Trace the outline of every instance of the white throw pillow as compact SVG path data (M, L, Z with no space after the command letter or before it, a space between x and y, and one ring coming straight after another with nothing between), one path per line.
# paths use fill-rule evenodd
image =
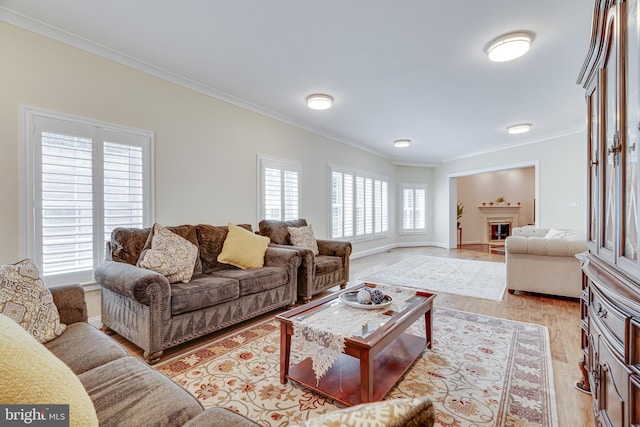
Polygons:
M545 238L549 239L554 238L566 238L571 237L575 235L573 232L565 230L560 230L552 228L546 233Z
M182 282L187 283L191 280L198 252L198 248L192 243L162 226L156 223L151 231L152 237L150 248L143 251L141 254L137 264L140 267L154 271L167 277L170 283Z
M5 265L0 265L0 313L14 320L41 343L45 343L59 336L66 330L66 326L60 323L59 313L54 303L51 293L40 276L39 269L32 260L26 259L15 264Z
M306 248L311 249L315 256L319 254L318 246L311 225L306 226L298 227L288 227L289 237L290 235L290 241L293 246L297 246Z

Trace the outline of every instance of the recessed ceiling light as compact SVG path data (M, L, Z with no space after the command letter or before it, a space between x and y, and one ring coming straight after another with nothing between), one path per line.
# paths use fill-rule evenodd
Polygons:
M395 148L405 148L410 146L411 142L411 140L407 139L397 139L399 140L395 140L393 144Z
M518 124L507 127L507 130L509 134L518 134L525 133L530 131L532 125L529 123L521 123L523 124Z
M306 101L309 108L316 110L325 110L330 108L334 99L332 96L325 94L313 94L306 97Z
M485 51L491 61L496 62L504 62L513 60L525 54L530 48L533 38L533 33L527 32L515 32L511 33L505 34L493 40L486 45Z

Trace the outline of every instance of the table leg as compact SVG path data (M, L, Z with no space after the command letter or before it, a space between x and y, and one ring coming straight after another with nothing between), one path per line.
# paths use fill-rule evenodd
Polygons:
M425 330L426 334L427 348L431 349L432 347L432 326L433 320L432 315L433 311L434 310L430 309L425 313Z
M364 350L361 354L360 361L360 374L361 396L361 403L367 403L373 401L373 387L374 383L373 379L374 365L374 359L370 357L368 350Z
M287 330L287 325L283 322L281 322L280 339L280 380L281 384L286 384L290 361L291 337Z

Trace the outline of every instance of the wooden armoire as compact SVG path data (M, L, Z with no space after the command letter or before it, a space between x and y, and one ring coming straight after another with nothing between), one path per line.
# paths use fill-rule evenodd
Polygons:
M596 422L597 426L640 426L640 260L638 256L638 209L639 165L638 161L640 125L640 17L638 7L639 0L596 0L593 14L590 48L577 82L586 89L588 162L587 223L588 254L583 259L583 292L581 300L582 335L581 340L583 357L580 363L585 377L576 385L591 391Z

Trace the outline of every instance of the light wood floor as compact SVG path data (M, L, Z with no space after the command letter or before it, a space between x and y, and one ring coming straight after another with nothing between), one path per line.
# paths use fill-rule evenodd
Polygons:
M578 301L574 299L555 297L517 292L513 295L506 293L502 301L498 302L461 296L438 294L434 305L496 317L542 325L549 329L559 427L594 426L591 397L577 390L573 385L581 377L578 362L581 356L580 345L580 314ZM432 247L410 248L398 248L382 253L351 260L349 286L355 285L359 278L396 263L409 256L416 255L427 255L504 262L504 255L497 253L488 253L487 245L463 245L462 248L450 250ZM273 312L266 315L165 351L163 360L178 356L200 346L208 341L225 336L277 313ZM142 351L119 336L114 335L115 339L126 347L132 355L142 358Z

